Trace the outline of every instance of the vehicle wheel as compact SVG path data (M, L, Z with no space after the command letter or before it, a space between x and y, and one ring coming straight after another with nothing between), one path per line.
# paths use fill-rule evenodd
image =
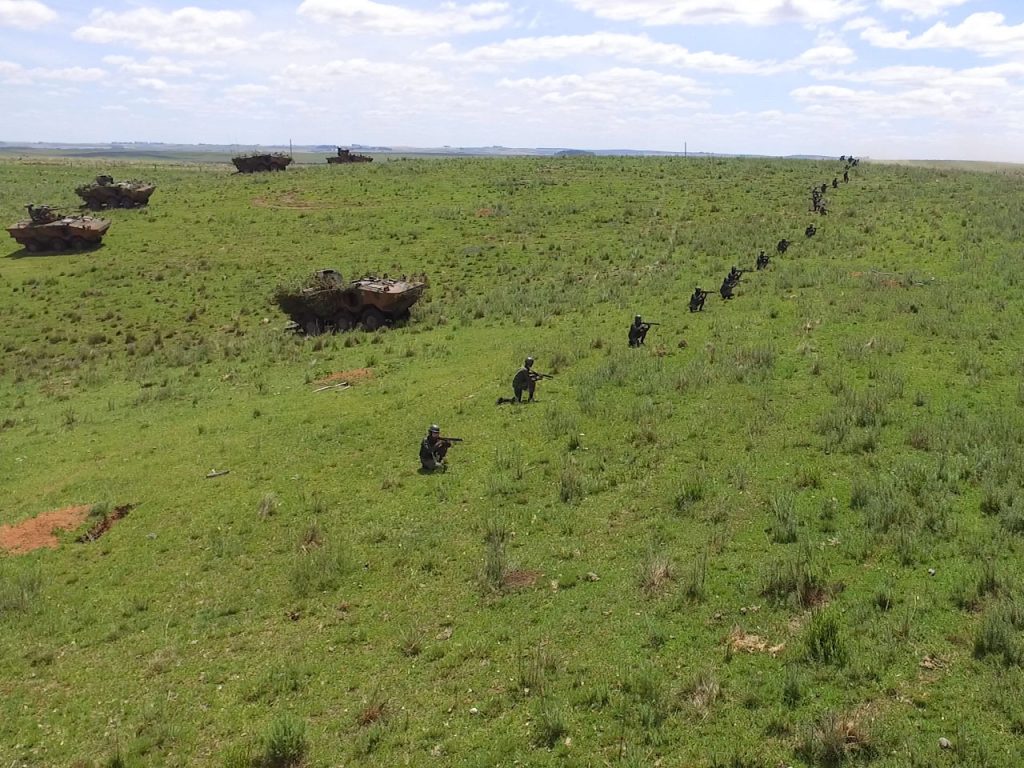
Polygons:
M34 241L29 242L24 244L24 249L29 252L35 253L40 251L40 244Z
M336 330L340 332L348 331L352 329L355 323L353 317L347 313L339 313L335 318L334 322Z
M49 244L48 250L55 252L60 252L66 249L67 244L64 240L60 239L53 239Z
M314 317L310 317L305 320L303 324L303 330L307 336L317 336L321 334L322 328L320 321Z
M78 251L85 251L89 246L89 242L83 237L77 236L72 238L71 242L71 246L73 250Z
M382 312L372 307L365 311L362 317L362 325L365 330L370 332L375 331L385 324L386 318Z

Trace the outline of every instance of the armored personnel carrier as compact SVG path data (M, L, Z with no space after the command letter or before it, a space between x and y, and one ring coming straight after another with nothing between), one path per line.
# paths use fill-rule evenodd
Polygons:
M317 335L324 332L349 330L358 324L368 331L408 319L411 308L422 295L426 287L424 282L372 277L365 277L346 284L340 272L332 269L316 271L309 280L297 287L280 287L275 294L275 302L306 335Z
M358 163L365 162L373 162L373 158L366 155L352 153L349 149L344 149L338 146L336 156L327 156L327 163L332 164Z
M106 175L101 175L96 177L94 182L77 187L75 191L83 200L85 206L94 211L109 208L134 208L147 205L150 197L155 189L155 185L140 181L123 181L115 182L112 176Z
M7 229L12 238L30 252L45 252L71 250L84 250L88 248L98 246L110 226L110 221L89 216L62 216L49 206L28 205L29 220L21 222Z
M293 161L290 156L280 153L272 154L257 154L234 157L232 161L239 173L249 173L271 171L283 171Z

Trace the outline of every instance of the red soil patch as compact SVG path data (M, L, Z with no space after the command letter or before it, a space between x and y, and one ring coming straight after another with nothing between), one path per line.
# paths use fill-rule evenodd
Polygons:
M372 368L361 368L346 371L342 371L333 373L316 380L313 384L320 385L324 385L342 382L346 382L352 384L358 381L370 379L374 378L374 372Z
M114 523L127 515L135 505L129 504L116 507L113 511L107 514L98 522L94 525L85 533L75 540L79 543L87 543L95 541L112 527Z
M14 525L0 526L0 549L12 553L26 553L43 547L54 549L60 545L55 533L59 530L74 530L86 519L91 508L89 505L78 505L43 513L35 517Z
M476 217L490 217L496 215L493 209L486 207L476 210Z

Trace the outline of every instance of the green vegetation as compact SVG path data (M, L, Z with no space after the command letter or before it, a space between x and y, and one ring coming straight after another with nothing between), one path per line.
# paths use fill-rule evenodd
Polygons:
M256 766L533 765L837 766L1019 765L1024 745L1024 591L1020 553L1024 540L1024 288L1020 260L1024 175L861 164L829 199L828 217L808 213L810 184L831 181L838 164L760 159L553 158L392 162L245 176L212 166L0 161L0 217L13 224L24 201L76 206L74 188L102 171L157 183L149 209L109 211L113 224L102 248L82 254L27 255L9 240L0 271L0 525L76 503L103 512L137 504L97 541L0 557L0 765ZM286 334L272 291L323 266L346 275L426 273L431 285L406 327L307 339ZM771 270L746 275L730 303L712 295L701 315L685 308L695 284L715 289L730 266L751 267L759 248L773 252ZM446 474L419 474L417 444L432 421L459 437ZM539 383L536 405L495 407L525 354L556 379ZM626 328L636 312L660 321L640 351L626 348ZM314 392L322 376L370 367L350 388ZM781 236L795 240L786 256L773 255Z

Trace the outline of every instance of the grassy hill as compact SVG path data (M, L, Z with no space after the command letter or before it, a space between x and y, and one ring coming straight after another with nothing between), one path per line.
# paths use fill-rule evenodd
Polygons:
M827 197L829 216L809 214L809 188L843 171L832 162L755 159L552 158L391 162L240 177L214 168L161 165L145 175L159 186L148 209L105 213L114 222L102 248L84 254L28 255L9 240L0 267L0 525L71 505L136 506L98 540L0 557L0 765L148 766L361 765L1019 766L1024 750L1024 594L1022 588L1024 393L1021 175L862 164ZM271 292L321 266L359 275L426 273L431 286L406 327L307 339L286 334ZM73 163L0 162L0 218L18 221L23 201L77 205L72 189L98 173L135 171L78 160ZM710 296L703 314L686 311L694 284L716 289L730 266L751 267L761 247L774 256L769 271L745 275L733 301ZM533 406L494 406L527 353L556 378L541 383ZM459 437L446 474L419 474L417 446L430 422ZM661 322L640 351L625 347L633 314ZM316 391L326 375L355 371L351 389ZM795 244L779 257L773 247L784 236Z

